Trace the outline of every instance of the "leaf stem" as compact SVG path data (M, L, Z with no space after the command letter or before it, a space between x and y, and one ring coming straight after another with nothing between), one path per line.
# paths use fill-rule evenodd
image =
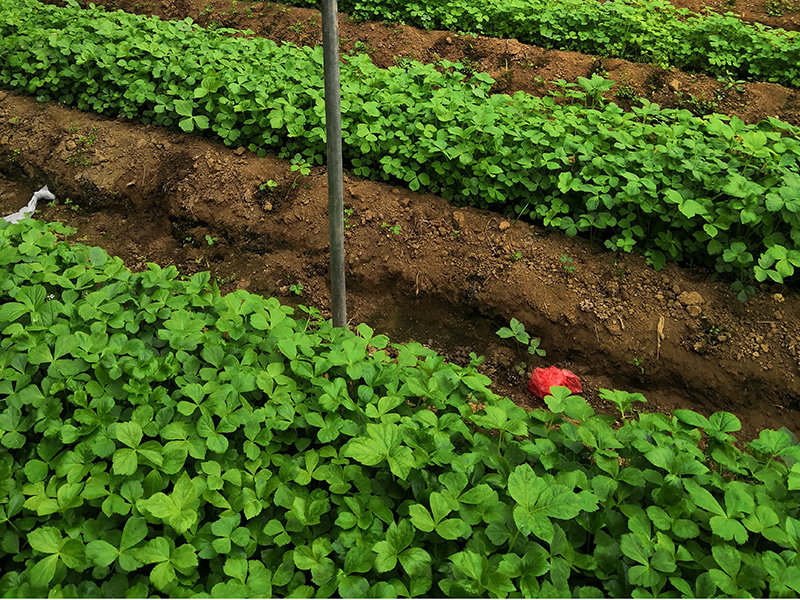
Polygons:
M518 537L519 537L520 531L518 528L517 531L513 537L509 545L509 551L510 553L513 549Z

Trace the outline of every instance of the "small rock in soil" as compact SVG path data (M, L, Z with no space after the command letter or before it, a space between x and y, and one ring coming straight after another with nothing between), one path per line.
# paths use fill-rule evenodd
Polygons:
M461 212L457 211L453 213L453 219L454 227L459 230L462 230L466 228L466 220L464 214Z
M684 292L679 294L678 301L685 306L690 306L702 304L704 300L701 295L697 292Z
M502 221L499 225L499 229L500 231L504 231L510 228L511 224L507 221Z
M668 85L670 89L674 92L676 92L680 90L682 86L681 82L677 79L674 79L670 81Z
M619 322L615 320L610 320L605 324L606 328L611 335L616 336L622 336L622 330L621 326Z
M688 314L693 317L699 317L702 312L702 308L700 306L696 305L688 305L687 310Z
M695 352L702 355L703 353L704 355L707 350L707 345L705 341L699 341L694 344L693 348Z
M242 156L245 152L246 151L244 147L238 147L235 151L234 149L234 154L238 156Z

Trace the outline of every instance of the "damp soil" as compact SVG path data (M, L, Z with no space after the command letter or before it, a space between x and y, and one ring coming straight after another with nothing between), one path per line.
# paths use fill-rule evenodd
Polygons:
M540 96L557 90L556 80L576 83L578 78L599 74L618 83L605 96L627 110L640 104L639 97L664 107L685 108L698 115L717 112L736 116L751 124L772 116L795 125L800 125L800 90L769 83L745 82L725 82L705 75L651 65L575 52L552 50L520 43L516 40L457 34L446 31L427 31L403 25L354 21L345 13L340 13L339 30L342 53L367 52L378 67L390 67L403 57L431 64L443 59L464 64L465 68L490 74L496 81L493 91L499 93L522 91ZM95 4L141 14L156 15L166 19L181 19L190 17L202 26L221 26L251 30L259 36L300 45L319 45L322 41L320 12L269 2L254 2L235 0L95 0ZM63 0L49 0L59 4Z
M800 297L781 286L766 288L745 305L738 302L723 282L710 282L710 272L669 265L657 273L638 255L615 254L585 240L566 237L486 211L456 207L441 198L345 176L348 307L351 323L365 322L397 341L415 340L444 353L451 360L465 365L471 352L487 358L481 370L494 379L494 390L527 407L542 405L525 390L531 368L553 364L573 370L583 380L585 396L598 410L611 411L597 390L612 387L645 393L651 409L665 411L684 406L705 414L724 409L741 416L746 439L766 427L800 431ZM0 215L16 211L40 185L48 184L58 200L37 210L37 218L62 221L78 229L73 240L104 247L138 271L151 262L176 265L185 274L210 269L224 291L242 289L320 308L327 317L329 303L326 172L320 166L304 177L290 170L288 163L270 155L263 158L198 137L85 113L0 91ZM548 355L535 357L493 334L513 317L522 321Z

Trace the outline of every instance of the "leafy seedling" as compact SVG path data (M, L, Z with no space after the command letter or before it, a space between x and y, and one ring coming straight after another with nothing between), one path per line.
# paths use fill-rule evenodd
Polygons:
M520 345L526 347L529 354L540 356L546 356L545 350L540 347L540 338L531 338L530 334L526 331L524 324L515 318L512 318L508 327L502 327L496 333L500 338L507 339L512 338Z

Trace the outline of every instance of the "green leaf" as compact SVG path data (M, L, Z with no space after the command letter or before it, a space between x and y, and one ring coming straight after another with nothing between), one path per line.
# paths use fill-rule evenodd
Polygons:
M472 531L470 526L460 519L450 518L452 519L445 519L436 526L436 533L440 535L443 538L449 540L454 540L460 537L467 537Z
M86 544L86 557L95 565L101 567L106 567L110 565L117 559L119 552L114 546L102 540L95 540Z
M411 523L418 529L424 532L432 532L436 526L430 512L423 506L419 504L416 504L409 507L409 515L411 519Z
M138 458L136 450L128 448L123 448L115 451L112 461L112 468L115 475L129 476L134 474L138 467Z
M28 541L32 548L40 553L51 554L55 554L59 553L63 544L62 540L62 536L58 530L54 527L43 527L34 530L27 535Z
M48 586L53 579L58 562L58 555L50 555L38 561L33 567L28 569L29 581L34 588L43 588Z
M124 423L117 423L115 426L115 433L116 439L131 448L135 448L139 446L143 434L141 426L135 422L126 422Z

